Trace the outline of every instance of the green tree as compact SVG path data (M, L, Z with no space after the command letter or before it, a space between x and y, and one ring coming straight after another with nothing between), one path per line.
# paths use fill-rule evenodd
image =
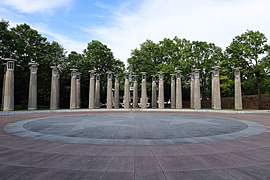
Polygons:
M125 68L123 62L118 59L114 58L112 51L108 47L97 40L92 40L88 45L83 54L84 58L83 59L83 65L89 69L87 70L96 70L96 73L98 73L102 76L100 80L102 85L101 88L101 102L106 102L106 87L107 79L106 74L109 70L116 74L123 73Z
M254 78L258 96L258 100L259 110L261 107L261 103L262 85L263 79L266 75L265 65L264 67L263 63L267 60L266 56L268 55L269 46L267 43L267 39L263 33L256 31L248 30L243 34L235 37L230 45L225 49L228 55L230 60L231 67L241 67L243 76L246 81L244 84L253 84L247 81L251 82Z

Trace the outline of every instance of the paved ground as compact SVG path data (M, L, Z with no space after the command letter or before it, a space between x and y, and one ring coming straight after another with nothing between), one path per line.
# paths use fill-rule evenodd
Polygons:
M0 179L246 179L270 179L270 131L270 113L237 114L210 112L157 112L153 113L113 112L62 112L40 113L33 114L17 114L0 116ZM92 141L81 141L85 138ZM66 140L70 138L74 141ZM183 141L186 137L188 141Z

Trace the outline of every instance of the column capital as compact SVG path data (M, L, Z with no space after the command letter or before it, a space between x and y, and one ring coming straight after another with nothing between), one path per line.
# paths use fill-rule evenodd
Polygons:
M152 79L152 82L155 82L156 80L156 75L151 75Z
M144 72L141 72L142 76L142 79L146 79L146 74L148 73Z
M214 69L212 70L213 76L219 76L220 66L215 66L211 69Z
M171 80L175 80L175 74L170 74L171 76Z
M234 70L234 76L236 77L240 77L241 73L240 71L241 67L235 67Z
M112 79L112 76L113 72L111 71L107 71L107 77L108 79Z
M78 69L70 69L71 71L71 75L72 77L76 77L77 75L77 73Z
M193 69L194 79L195 79L198 78L196 79L200 78L200 70L202 69Z
M129 79L129 72L127 71L125 71L125 79Z
M158 72L159 76L159 79L162 80L164 79L164 72L160 71Z
M98 73L96 73L96 80L100 80L100 74Z

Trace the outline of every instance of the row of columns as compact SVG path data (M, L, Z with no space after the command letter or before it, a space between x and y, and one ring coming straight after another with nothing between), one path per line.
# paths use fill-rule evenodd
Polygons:
M5 58L4 69L2 105L1 110L8 111L14 110L14 65L16 60L8 58ZM119 91L119 76L115 74L114 93L113 95L113 74L110 70L107 74L107 107L108 109L120 107ZM196 109L201 109L200 84L200 69L194 69L191 74L190 81L190 107ZM181 71L177 69L176 74L171 74L171 108L182 109L182 92ZM95 74L95 70L90 70L89 97L89 109L100 108L100 74ZM71 69L71 78L70 101L70 109L80 108L81 101L80 96L81 82L81 75L77 69ZM37 70L38 64L35 62L29 62L30 75L29 90L28 109L30 110L37 109ZM152 97L151 102L152 108L157 108L164 109L164 76L163 72L159 72L158 93L157 97L157 91L156 76L152 76ZM60 72L58 66L52 66L51 88L50 109L59 109L60 89ZM219 73L221 67L215 66L212 72L212 109L221 109L220 82ZM240 68L235 68L235 109L242 109L241 79L240 72ZM140 103L142 109L148 108L147 107L148 102L146 80L146 72L142 72L141 93ZM123 104L126 109L130 108L130 103L131 99L130 94L129 72L125 72L125 83ZM133 95L132 108L138 108L138 86L137 77L136 75L133 84Z

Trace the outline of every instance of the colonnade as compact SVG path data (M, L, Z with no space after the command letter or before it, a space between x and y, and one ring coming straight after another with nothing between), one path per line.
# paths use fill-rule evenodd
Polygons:
M147 72L141 72L141 95L139 99L137 76L133 76L133 95L131 98L130 89L130 74L125 71L124 92L123 107L126 109L139 107L145 109L149 106L147 94ZM5 111L10 111L14 110L14 77L15 59L5 58L4 68L5 70L3 78L4 78L3 83L2 110ZM118 74L114 75L112 71L107 71L107 98L106 106L108 109L115 108L120 108L120 100L119 89L120 83ZM152 74L152 80L151 107L154 108L164 109L164 72L158 72L158 86L156 76ZM194 109L201 109L200 77L200 69L193 69L190 75L190 107ZM76 109L80 108L81 100L81 95L80 91L81 87L81 73L76 69L71 69L70 107L70 109ZM171 108L181 109L183 108L182 99L182 92L181 71L177 70L175 74L171 74ZM93 70L90 70L89 95L89 109L100 108L100 75ZM28 108L30 110L37 109L37 70L38 64L35 62L29 62L30 74ZM52 66L51 86L50 105L50 109L59 109L60 85L59 81L60 79L60 72L58 66ZM215 66L212 72L212 109L221 109L220 80L219 76L220 68L221 67ZM235 109L242 109L241 79L240 68L234 68L235 80ZM113 78L114 76L114 88L113 85Z

